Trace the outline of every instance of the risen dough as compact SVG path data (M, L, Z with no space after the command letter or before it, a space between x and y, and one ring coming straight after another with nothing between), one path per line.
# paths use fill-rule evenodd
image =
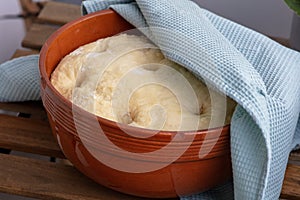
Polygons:
M229 123L235 104L233 101L208 88L192 74L184 68L173 62L164 58L163 54L151 43L143 37L132 35L122 34L117 36L101 39L97 41L80 47L62 59L62 60L52 74L51 81L55 88L64 96L75 104L90 112L102 117L118 122L136 126L159 130L190 130L205 129L209 127L217 127Z

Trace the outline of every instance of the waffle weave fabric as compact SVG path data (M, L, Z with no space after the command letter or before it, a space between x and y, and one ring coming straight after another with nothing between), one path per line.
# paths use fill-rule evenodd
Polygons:
M112 8L133 25L141 30L157 45L161 48L166 57L184 66L200 78L235 100L238 104L231 122L231 149L233 169L233 179L234 195L228 195L228 191L232 191L228 185L208 192L188 197L182 197L182 199L228 199L229 196L235 199L268 199L273 200L279 198L289 153L294 146L300 143L299 136L299 124L296 132L300 108L300 54L277 43L265 36L201 8L193 2L188 0L138 0L134 1L106 0L88 0L83 2L83 13L89 13L108 8ZM142 27L147 27L146 32Z
M38 68L39 56L37 55L29 55L31 56L26 56L14 59L1 64L0 67L0 102L14 102L19 101L40 100L40 77Z

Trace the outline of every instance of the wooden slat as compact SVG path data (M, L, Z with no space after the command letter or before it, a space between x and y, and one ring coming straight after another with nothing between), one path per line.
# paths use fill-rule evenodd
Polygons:
M281 194L281 198L292 200L295 199L300 199L300 165L288 164L282 189Z
M52 163L44 161L10 155L0 154L0 192L8 193L31 197L43 199L56 200L121 200L136 200L143 199L119 193L106 188L92 181L77 171L74 167L56 163Z
M8 111L19 112L26 114L29 114L31 119L35 119L43 121L47 121L46 111L45 110L43 106L41 101L28 101L26 102L8 103L1 103L0 101L0 110Z
M285 38L271 37L270 38L283 45L284 46L291 48L290 47L289 40Z
M11 58L11 59L20 57L25 56L37 54L39 54L39 52L34 50L27 50L17 49Z
M0 170L0 192L10 193L25 196L46 199L59 199L72 200L74 199L83 200L130 199L142 199L122 194L103 187L95 183L77 171L74 167L56 163L50 163L43 161L9 155L0 154L0 163L1 161ZM300 199L299 189L300 183L300 166L294 165L288 165L281 195L281 199Z
M289 158L289 163L299 165L300 167L300 148L299 150L291 152ZM300 187L299 189L299 194L300 192Z
M58 29L58 27L56 26L52 26L43 24L39 24L35 23L31 25L30 29L27 33L25 37L22 42L22 46L25 47L35 49L41 49L41 48L50 35Z
M53 157L57 157L64 158L64 156L59 147L57 143L52 135L48 122L43 122L43 121L24 118L11 116L0 114L0 147L2 148L31 153L49 156Z
M35 16L39 13L41 9L39 5L31 0L19 0L23 12L22 13L27 15L30 14L31 16L25 18L24 21L26 30L29 30L30 27L34 22L36 18Z
M38 14L40 12L41 8L35 3L31 0L19 0L20 3L23 10L28 13L34 14Z
M38 16L38 20L41 22L46 22L55 24L62 25L80 17L81 16L81 12L80 7L79 5L65 3L52 1L48 1Z

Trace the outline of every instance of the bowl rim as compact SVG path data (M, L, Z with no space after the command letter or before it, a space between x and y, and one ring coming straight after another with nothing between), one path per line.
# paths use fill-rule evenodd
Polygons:
M174 131L158 130L140 127L131 126L127 124L122 123L107 119L103 117L94 114L87 111L73 103L58 92L55 88L51 83L50 79L47 74L46 69L46 65L45 61L47 60L48 50L50 49L52 42L58 38L60 34L71 27L76 26L76 24L83 23L83 22L92 18L97 17L104 15L111 14L117 14L114 10L110 9L104 9L106 10L97 11L80 17L72 21L67 23L58 29L50 35L42 47L40 53L39 65L40 77L41 79L40 84L41 90L45 90L47 88L65 104L72 109L74 105L78 111L81 112L90 117L97 118L98 122L99 122L111 127L120 127L124 128L129 131L139 132L143 132L143 134L153 134L153 132L159 135L171 136L178 133L186 135L190 135L209 134L209 132L214 132L218 130L222 132L230 129L230 124L226 124L223 126L215 127L207 129L192 130L184 131ZM42 100L44 100L42 94Z

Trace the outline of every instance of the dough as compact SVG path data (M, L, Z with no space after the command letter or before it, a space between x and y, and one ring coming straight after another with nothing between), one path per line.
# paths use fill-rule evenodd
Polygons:
M211 89L209 91L204 83L183 67L165 58L159 49L145 38L141 36L121 34L116 36L105 38L80 47L63 58L51 76L51 83L63 96L84 109L101 117L118 122L140 127L158 130L166 130L170 131L206 129L210 127L218 127L230 123L231 116L234 110L235 104L231 99L224 96Z

